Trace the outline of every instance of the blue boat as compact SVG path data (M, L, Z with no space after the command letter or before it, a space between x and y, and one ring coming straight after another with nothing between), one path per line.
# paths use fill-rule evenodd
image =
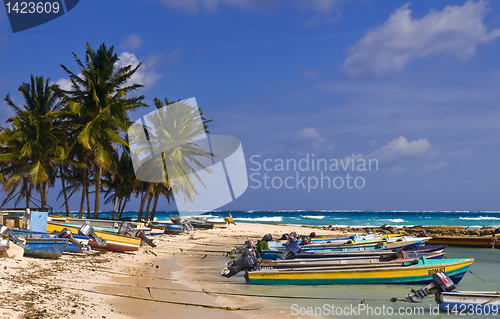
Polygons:
M11 229L16 235L17 237L26 239L27 238L37 238L56 239L60 238L55 234L44 232L37 232L33 231L16 229ZM67 245L63 252L74 252L76 253L84 251L88 251L91 249L88 243L89 239L87 236L72 234L72 237L83 245L82 249L69 241L67 241Z
M165 227L164 234L178 234L182 233L182 225L172 224L163 224L161 225Z
M436 297L436 301L442 311L452 314L477 315L481 314L488 315L496 315L500 314L500 293L497 291L453 291L451 292L441 292Z
M61 257L68 244L68 240L64 238L45 238L39 237L39 238L33 237L35 238L26 238L26 241L24 251L24 257L47 258L52 259Z
M318 252L304 251L295 255L295 258L335 258L363 256L377 256L390 254L399 250L400 249L393 250L379 249L375 249L371 247L349 247L351 248L338 251ZM404 249L410 257L419 257L428 253L442 251L447 245L427 245L425 246L409 246ZM276 260L284 251L269 250L265 250L261 252L261 258L265 260Z

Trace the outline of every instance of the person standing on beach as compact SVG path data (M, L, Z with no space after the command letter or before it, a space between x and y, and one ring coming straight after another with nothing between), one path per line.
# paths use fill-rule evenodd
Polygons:
M229 216L225 217L224 220L227 224L227 225L232 224L236 225L233 220L232 216L229 212Z

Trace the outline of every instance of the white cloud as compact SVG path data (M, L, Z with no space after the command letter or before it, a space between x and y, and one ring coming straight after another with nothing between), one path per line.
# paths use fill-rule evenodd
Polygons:
M330 13L339 0L295 0L291 1L283 0L188 0L190 1L182 0L161 0L162 2L171 7L175 7L190 13L196 13L202 10L205 10L211 12L217 11L220 5L224 5L236 8L236 9L244 11L260 11L265 10L285 4L292 3L302 8L311 10L320 13Z
M305 146L306 147L315 150L329 150L327 151L334 150L335 144L331 142L320 136L319 132L313 127L309 127L311 128L306 128L301 130L294 135L293 141L295 145Z
M370 158L374 158L382 161L389 162L396 158L404 156L415 156L432 155L431 146L427 139L422 139L414 140L409 142L405 137L401 136L400 137L390 142L386 145L376 150L366 157Z
M136 50L140 48L142 44L142 39L136 33L132 33L134 34L127 35L124 39L121 45L122 48L129 50Z
M161 77L161 75L155 72L154 67L158 60L158 56L152 56L144 62L134 74L131 78L127 85L136 84L141 84L145 86L145 89L147 89L154 85ZM134 54L128 52L124 52L119 55L120 61L116 62L116 66L119 67L130 65L135 68L140 62Z
M141 84L145 86L144 89L147 89L154 85L161 77L161 75L155 72L155 66L160 58L160 56L150 56L146 61L142 63L141 67L137 70L126 85ZM119 61L114 65L117 67L132 65L132 68L135 68L140 62L134 54L128 52L124 52L119 55ZM70 80L67 78L61 78L55 82L51 82L51 84L57 84L64 90L70 90L72 85ZM83 75L79 72L78 76L80 77Z
M493 42L500 34L500 28L488 31L482 20L488 11L486 1L469 1L461 6L447 6L441 11L432 11L420 19L414 18L408 4L394 11L382 25L372 29L354 45L348 49L349 57L345 60L343 68L348 76L361 76L365 75L376 76L400 72L412 60L438 54L455 57L462 61L469 59L475 54L476 46L481 43Z
M69 90L73 87L72 86L70 79L64 78L62 78L60 79L54 83L54 85L55 84L59 85L61 89L65 90ZM80 73L79 76L81 75Z

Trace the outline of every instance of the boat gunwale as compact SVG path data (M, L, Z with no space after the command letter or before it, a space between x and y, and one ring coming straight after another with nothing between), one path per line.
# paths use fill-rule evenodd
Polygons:
M427 268L446 267L457 265L468 264L466 263L472 264L475 258L466 258L453 262L434 265L426 265L416 266L410 265L406 266L384 267L377 268L373 267L368 267L353 269L340 269L320 270L316 270L308 268L304 269L266 269L250 271L249 270L248 274L259 274L263 275L268 274L277 274L282 273L287 275L297 273L309 273L307 274L316 273L347 272L370 272L383 271L387 270L389 271L400 268L401 270L406 269L418 270Z

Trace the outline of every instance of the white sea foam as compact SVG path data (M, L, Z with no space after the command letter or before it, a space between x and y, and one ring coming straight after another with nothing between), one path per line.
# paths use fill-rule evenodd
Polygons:
M459 219L464 220L500 220L500 218L496 217L480 216L478 217L459 217Z
M323 219L325 216L318 215L320 216L314 215L302 215L300 216L304 218L315 219Z
M387 219L392 222L399 223L405 222L406 221L400 218L396 218L398 219Z

